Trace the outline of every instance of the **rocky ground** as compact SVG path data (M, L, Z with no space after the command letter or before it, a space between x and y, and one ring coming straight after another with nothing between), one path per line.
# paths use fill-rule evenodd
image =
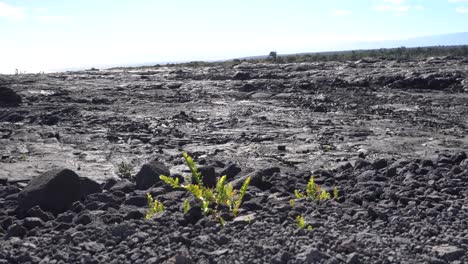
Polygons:
M331 62L275 65L242 63L232 67L164 67L73 72L34 75L0 76L0 263L353 263L468 263L468 160L465 153L468 147L468 59L444 57L417 61L365 60L354 62ZM253 179L238 217L228 221L224 227L206 216L197 214L196 207L187 215L182 214L182 200L190 195L165 185L156 178L162 172L175 176L188 174L180 152L181 148L193 156L207 178L226 174L234 184L250 175ZM322 202L298 201L293 206L289 203L295 189L304 189L311 174L324 189L339 188L339 198ZM145 221L146 192L164 202L167 211ZM118 165L123 162L134 166L129 180L119 178ZM295 220L296 215L303 215L313 230L298 229Z

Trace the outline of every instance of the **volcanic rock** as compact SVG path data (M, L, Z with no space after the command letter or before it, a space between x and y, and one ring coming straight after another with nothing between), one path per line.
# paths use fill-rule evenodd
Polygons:
M161 175L170 176L170 172L168 168L161 162L156 160L149 163L143 165L139 172L137 173L136 178L136 188L140 190L145 190L151 187L157 183L161 181L159 177Z
M81 199L83 199L87 196L94 193L100 193L102 190L100 184L93 180L86 177L80 177L80 195Z
M19 209L25 211L36 205L38 205L44 210L56 213L64 212L69 209L74 202L80 199L81 190L80 187L80 179L78 175L72 171L67 169L56 169L44 173L36 178L32 179L25 189L20 192L18 197Z
M0 86L0 107L4 106L18 106L22 101L21 97L15 92L11 89L7 87L3 86Z

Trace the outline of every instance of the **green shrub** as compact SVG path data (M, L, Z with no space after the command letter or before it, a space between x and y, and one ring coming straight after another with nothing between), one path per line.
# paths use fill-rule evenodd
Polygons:
M178 189L184 189L191 193L200 202L203 213L210 214L222 224L223 226L225 222L221 216L219 210L221 205L227 207L234 217L236 217L251 179L250 177L247 178L239 191L233 189L232 183L227 183L227 177L224 175L218 179L215 188L210 188L203 185L202 176L192 158L187 153L181 152L188 166L195 181L195 183L181 184L178 178L174 178L163 175L160 175L160 179L172 187ZM183 205L184 213L187 213L190 208L189 200L185 200Z
M307 198L313 201L320 201L327 200L331 199L331 194L325 190L321 188L321 186L317 184L315 184L314 178L312 175L306 187L305 193L301 193L297 188L294 192L295 198L298 199ZM335 186L333 191L334 199L338 199L338 191L336 187ZM294 199L290 201L290 205L293 206L295 202Z

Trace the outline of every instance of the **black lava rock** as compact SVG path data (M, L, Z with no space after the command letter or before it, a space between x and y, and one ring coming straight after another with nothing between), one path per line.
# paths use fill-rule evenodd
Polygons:
M211 188L215 187L216 185L216 177L215 168L212 166L203 166L198 169L202 176L202 181L204 185L205 186ZM196 182L196 181L193 177L192 179L192 183Z
M13 90L9 88L4 86L0 86L0 107L4 106L5 107L18 106L22 101L21 97L14 91Z
M27 185L25 189L21 191L18 197L19 209L25 211L36 205L38 205L44 210L56 213L64 212L71 207L72 203L80 199L80 193L81 195L80 187L81 185L79 176L71 170L65 169L57 169L46 172L35 178Z
M228 164L220 173L221 176L226 175L228 180L230 180L232 179L242 171L243 170L239 167L240 166L234 163L230 163L232 164Z
M80 177L80 190L81 194L80 195L81 199L83 199L87 196L94 193L98 193L102 192L102 190L100 184L93 180L86 177Z
M170 176L170 172L168 168L161 162L157 161L153 161L151 162L143 165L139 172L137 173L136 178L136 188L140 190L145 190L151 187L157 183L161 181L159 177L161 175Z

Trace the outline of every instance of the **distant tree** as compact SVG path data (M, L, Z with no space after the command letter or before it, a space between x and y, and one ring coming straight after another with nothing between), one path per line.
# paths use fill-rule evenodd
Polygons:
M267 59L271 58L272 60L276 62L277 60L277 52L275 51L271 51L268 56Z

